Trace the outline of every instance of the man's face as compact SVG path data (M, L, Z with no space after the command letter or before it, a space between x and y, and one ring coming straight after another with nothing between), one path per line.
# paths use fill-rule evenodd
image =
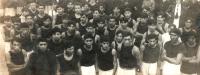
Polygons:
M19 42L15 41L13 41L12 48L12 49L16 51L20 51L21 45Z
M124 46L131 46L133 41L131 38L131 36L127 36L125 37L124 38Z
M110 43L108 42L102 42L101 45L102 45L102 49L107 52L108 51L110 50Z
M74 46L72 46L64 50L66 55L72 55L74 52Z
M57 13L60 14L64 12L64 8L60 7L57 8Z
M99 10L103 12L105 11L105 8L103 6L99 6Z
M45 24L43 25L50 25L51 24L51 20L50 19L46 19L43 23Z
M55 32L57 33L53 34L52 38L57 41L61 39L61 33L59 32Z
M92 38L88 38L84 40L84 42L87 46L91 46L93 43L93 39Z
M102 28L106 25L102 22L98 23L97 24L99 28Z
M73 9L74 7L74 6L70 1L67 6L68 9Z
M36 3L32 3L31 2L30 7L32 10L36 10L37 8L37 4Z
M72 24L68 26L68 30L71 31L75 31L75 26Z
M47 50L47 42L39 42L38 45L39 50L43 52Z
M86 23L88 19L84 14L80 19L82 23L83 22Z
M157 42L158 41L154 38L155 39L149 39L148 42L149 46L153 47L153 45L154 47Z
M175 41L174 42L178 41L178 37L179 38L177 34L173 33L170 33L170 35L171 41Z
M30 32L29 28L21 28L20 31L22 36L25 37L29 35L30 33Z
M40 13L44 13L44 6L40 6L39 5L38 10Z
M81 13L81 6L80 5L76 5L75 8L75 12L77 13Z
M122 33L120 33L116 35L116 41L117 41L121 42L123 39Z
M187 20L185 23L185 27L188 28L190 28L192 25L192 21L191 20Z
M196 40L195 36L191 36L189 37L187 42L192 45L193 44L197 41Z
M96 30L92 27L87 27L86 30L88 33L92 33Z
M130 18L132 14L130 11L125 11L124 14L126 18Z
M114 27L116 23L115 19L109 19L109 25L112 27Z
M97 10L96 9L93 13L93 17L96 18L98 18L100 15L99 11Z
M158 15L160 16L157 16L157 21L158 23L162 23L164 21L164 17L162 15Z
M119 13L120 11L121 10L117 7L116 6L113 10L114 13Z
M26 18L26 22L29 24L32 24L34 22L32 17L31 16L27 16Z

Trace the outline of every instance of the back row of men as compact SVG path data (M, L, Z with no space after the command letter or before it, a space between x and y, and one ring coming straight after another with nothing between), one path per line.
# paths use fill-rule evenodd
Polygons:
M5 17L5 24L4 28L5 38L6 41L11 41L11 46L10 50L6 55L8 69L11 75L55 75L59 73L61 75L134 75L138 74L149 75L190 75L197 74L199 71L200 54L199 45L199 35L197 29L195 29L195 24L193 18L184 18L184 22L182 28L177 28L177 26L170 23L170 19L166 17L166 13L162 11L152 13L150 8L144 8L136 18L133 10L128 7L123 8L116 6L112 9L112 14L106 15L104 6L97 6L98 9L90 10L91 7L85 4L82 8L80 4L73 4L69 2L67 11L66 12L63 6L57 5L56 8L57 15L52 17L44 12L45 6L39 4L36 8L36 3L31 3L28 9L24 8L21 15L10 18L11 17Z

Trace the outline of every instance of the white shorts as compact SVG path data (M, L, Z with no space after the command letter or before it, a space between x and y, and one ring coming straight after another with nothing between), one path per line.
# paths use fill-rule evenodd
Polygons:
M131 69L124 69L120 67L118 67L117 70L116 75L136 75L136 69L135 68Z
M81 66L81 74L84 75L96 75L95 66L93 64L92 66L84 67L86 66Z
M104 71L99 69L99 75L113 75L113 68L112 70Z
M157 69L157 63L144 63L143 61L142 65L142 69L143 75L156 75Z
M163 68L163 70L162 75L181 75L180 69L180 65L178 65L172 64L166 61L164 61Z

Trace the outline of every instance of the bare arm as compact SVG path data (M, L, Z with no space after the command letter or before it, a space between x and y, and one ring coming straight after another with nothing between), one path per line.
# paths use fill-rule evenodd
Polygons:
M138 63L137 64L137 71L141 71L142 58L141 54L139 50L140 49L135 46L132 51L132 53L136 58Z
M117 54L116 49L112 49L112 53L114 60L113 62L114 66L113 75L115 75L117 71L118 63L117 58Z

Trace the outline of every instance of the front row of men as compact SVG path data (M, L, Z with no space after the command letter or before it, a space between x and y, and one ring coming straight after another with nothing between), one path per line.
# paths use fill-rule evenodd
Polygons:
M200 58L200 54L198 38L197 34L192 32L187 35L185 43L181 42L179 38L180 38L181 33L178 29L174 28L169 31L171 41L166 42L163 47L159 42L158 35L154 34L148 34L145 39L145 42L141 44L141 49L134 45L136 38L132 34L132 33L120 31L120 30L115 33L115 37L114 42L110 40L109 36L104 36L99 40L100 44L96 44L94 35L89 34L85 34L82 38L82 43L79 48L73 41L62 44L64 48L63 53L56 55L53 51L49 49L49 46L57 47L49 44L51 43L45 39L41 39L43 38L38 39L35 45L34 51L31 53L27 53L21 46L20 40L15 39L11 41L11 49L6 55L7 64L10 75L70 75L137 75L135 74L151 75L197 75L198 70L198 66ZM61 35L59 30L54 29L52 36L57 36L59 40Z

